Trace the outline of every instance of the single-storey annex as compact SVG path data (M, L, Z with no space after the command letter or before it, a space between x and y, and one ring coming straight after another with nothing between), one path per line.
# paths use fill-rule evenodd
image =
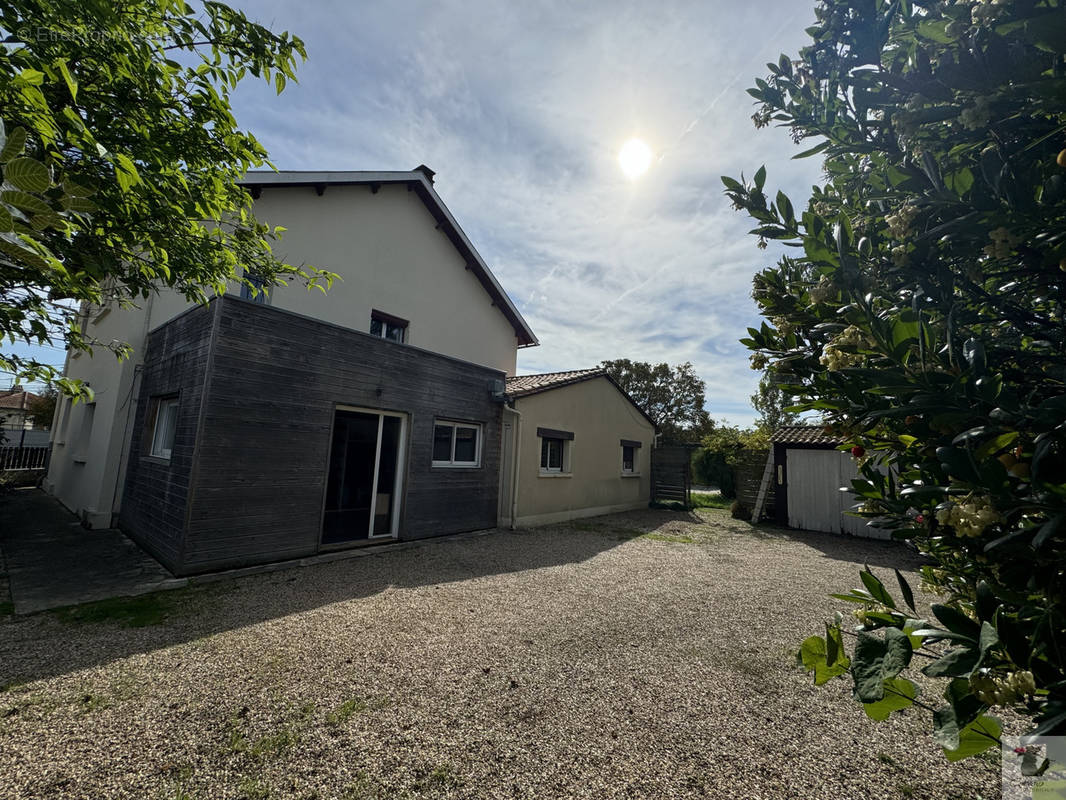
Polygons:
M511 509L502 509L501 521L516 526L536 525L639 508L648 505L651 482L651 451L655 443L656 425L602 368L507 378L507 394L510 401L504 421L504 448L513 450L514 468L504 465L504 495L514 500Z

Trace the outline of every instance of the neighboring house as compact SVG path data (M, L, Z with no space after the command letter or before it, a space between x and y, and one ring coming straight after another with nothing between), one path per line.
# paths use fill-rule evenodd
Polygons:
M96 393L93 404L62 402L53 431L53 456L45 487L93 528L117 524L176 573L185 574L304 556L385 539L409 539L493 527L500 520L502 464L515 464L514 442L504 437L506 378L515 374L517 349L538 344L535 336L433 189L433 172L424 167L408 172L250 173L246 180L259 218L286 226L278 257L331 270L341 276L325 296L293 284L253 297L245 288L195 307L173 291L160 292L139 309L93 308L85 323L96 339L127 341L134 347L134 359L70 356L65 374L86 380ZM571 406L544 424L580 435L597 410ZM590 483L594 503L568 497L566 507L620 505ZM653 440L640 437L642 471ZM643 483L616 472L615 483ZM625 493L625 502L636 504L639 488Z
M771 436L774 455L775 507L777 523L796 529L848 534L868 538L891 539L890 531L868 526L868 519L847 514L856 504L855 496L842 488L851 486L851 480L860 476L851 452L838 449L843 444L838 438L825 433L821 426L799 425L779 428Z
M47 426L35 425L30 408L41 396L25 391L20 385L8 390L0 390L0 447L35 448L48 447L50 436Z
M26 391L20 386L15 386L10 389L0 391L0 428L7 432L8 439L11 431L33 430L34 426L29 409L33 402L38 399L37 395Z
M573 371L513 377L507 380L507 396L513 400L504 420L505 449L513 453L513 463L505 463L501 478L501 524L516 526L538 525L644 507L649 503L651 480L651 451L655 443L656 425L603 369Z

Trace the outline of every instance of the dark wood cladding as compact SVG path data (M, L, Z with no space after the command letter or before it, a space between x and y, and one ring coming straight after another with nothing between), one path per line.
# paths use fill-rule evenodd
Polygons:
M137 408L135 413L119 524L127 533L174 572L181 570L190 481L196 454L197 431L209 359L215 307L195 307L149 335L146 343L145 362L140 379ZM174 441L170 460L152 458L150 452L156 398L176 394L179 402Z
M334 415L338 405L405 413L408 424L399 538L413 539L496 526L502 407L491 400L490 387L503 373L288 312L226 296L211 303L217 333L211 337L209 315L197 316L202 335L210 342L210 353L202 353L200 378L207 388L199 405L200 435L193 463L180 462L188 490L179 561L163 560L175 571L185 574L305 556L319 551L322 508ZM434 418L472 419L485 425L480 468L444 469L431 467ZM161 345L149 350L138 415L147 413L145 407L159 382L156 360L166 360L169 352ZM145 503L162 489L161 484L143 481L144 469L132 470L133 458L125 496ZM135 530L144 517L130 513L126 528L150 551L164 557L155 537ZM170 341L169 327L182 324L183 315L154 333L152 341Z

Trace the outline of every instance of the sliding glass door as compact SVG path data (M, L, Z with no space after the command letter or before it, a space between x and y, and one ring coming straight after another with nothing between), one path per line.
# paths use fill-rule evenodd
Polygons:
M368 409L338 407L335 413L322 533L322 544L327 545L397 536L398 531L406 421L405 415Z

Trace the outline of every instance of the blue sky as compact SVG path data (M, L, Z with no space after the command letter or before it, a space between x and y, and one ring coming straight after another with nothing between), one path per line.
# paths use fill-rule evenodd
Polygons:
M784 188L800 207L819 174L817 159L790 160L799 149L783 129L754 130L752 100L745 91L782 52L794 55L807 42L803 29L813 22L813 0L764 0L679 3L494 3L445 0L423 3L346 3L234 0L252 19L303 38L310 56L281 97L263 84L244 83L233 96L236 119L262 141L279 169L402 170L424 163L437 171L436 188L539 337L542 346L519 352L520 373L583 368L614 357L674 364L690 360L706 383L710 415L747 425L755 418L748 399L758 380L738 339L759 318L749 294L752 274L775 260L775 250L758 251L748 218L730 209L718 176L750 174L765 163L771 189ZM622 175L616 156L623 143L636 135L657 153L650 171L633 182Z

